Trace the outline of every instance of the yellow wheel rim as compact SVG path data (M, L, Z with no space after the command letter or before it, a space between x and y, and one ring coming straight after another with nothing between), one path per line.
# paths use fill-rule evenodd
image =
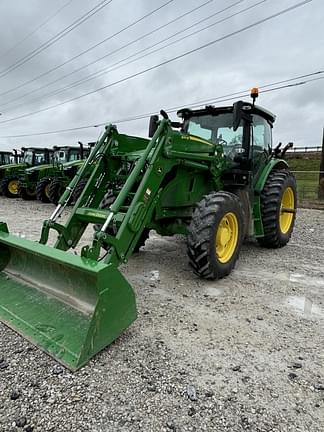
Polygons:
M45 194L48 199L49 197L49 185L50 184L46 185L45 190Z
M282 197L280 209L279 223L281 232L285 234L288 232L291 227L293 220L294 216L295 204L295 199L293 190L290 186L284 192Z
M18 180L14 179L15 180L11 180L8 184L8 189L11 194L16 195L18 194Z
M225 214L221 220L217 229L216 236L216 253L218 260L222 263L227 263L232 257L235 251L237 246L239 233L238 222L237 218L235 214L231 212Z

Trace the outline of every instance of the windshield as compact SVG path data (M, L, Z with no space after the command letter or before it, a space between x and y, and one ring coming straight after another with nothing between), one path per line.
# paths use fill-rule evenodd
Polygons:
M24 154L24 163L29 164L27 165L32 165L33 161L33 152L31 151L26 151Z
M242 123L235 132L233 129L233 117L232 113L222 113L224 114L212 115L194 116L185 121L184 130L189 133L211 141L216 144L221 144L223 147L225 155L232 157L233 151L239 147L242 147L243 135L243 128Z
M78 149L74 149L76 150L71 150L70 153L69 161L75 161L81 159L81 157L80 150Z
M31 150L27 150L24 155L24 163L26 163L28 165L37 165L46 164L47 162L46 156L45 152L35 152Z
M55 151L54 155L56 162L61 163L66 163L68 158L68 153L67 151L59 150L60 151Z
M0 161L2 165L9 164L11 163L10 155L8 154L1 154L0 157Z

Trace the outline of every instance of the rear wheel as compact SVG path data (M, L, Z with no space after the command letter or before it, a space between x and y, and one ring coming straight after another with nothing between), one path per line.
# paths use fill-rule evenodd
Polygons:
M49 199L53 204L57 205L59 200L63 193L64 193L65 189L63 182L58 178L54 178L49 185Z
M48 203L50 202L49 195L49 188L51 181L51 179L47 177L45 177L39 181L36 187L36 196L38 200L44 203Z
M16 198L18 197L19 181L17 177L13 176L7 176L2 179L1 184L1 191L3 195L9 198Z
M19 187L19 196L24 200L35 200L36 198L36 192L27 188L23 187L20 184Z
M274 170L269 175L261 195L261 214L264 231L264 237L258 239L259 245L270 248L277 248L285 246L288 242L292 233L295 221L297 202L297 190L295 178L289 170Z
M205 196L199 203L193 214L191 223L189 227L189 234L187 238L187 250L191 266L193 267L195 273L204 278L209 279L218 279L227 276L233 269L238 258L244 235L244 214L240 200L237 196L229 192L214 192Z

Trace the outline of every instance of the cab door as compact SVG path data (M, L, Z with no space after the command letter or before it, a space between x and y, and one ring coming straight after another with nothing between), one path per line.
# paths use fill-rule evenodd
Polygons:
M251 132L250 136L251 142L251 159L252 163L253 183L256 182L259 175L263 169L269 159L272 149L272 126L267 120L262 117L258 115L253 115L253 121L251 127Z

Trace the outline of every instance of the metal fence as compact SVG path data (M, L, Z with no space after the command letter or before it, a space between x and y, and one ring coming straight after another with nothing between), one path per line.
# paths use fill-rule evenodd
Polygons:
M290 149L288 149L287 154L296 153L320 153L322 150L322 146L314 146L312 147L294 147Z
M298 194L298 199L301 204L316 204L323 205L324 209L324 199L320 199L320 184L319 182L320 174L322 174L322 181L324 181L324 172L314 171L291 171L293 172L297 182Z

